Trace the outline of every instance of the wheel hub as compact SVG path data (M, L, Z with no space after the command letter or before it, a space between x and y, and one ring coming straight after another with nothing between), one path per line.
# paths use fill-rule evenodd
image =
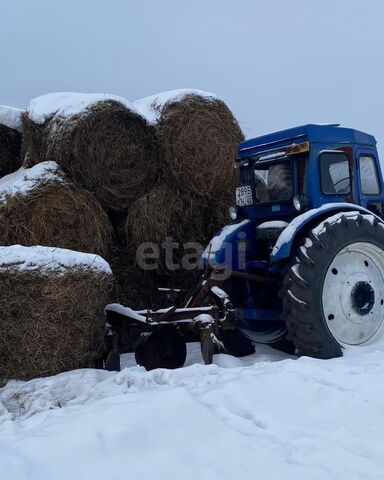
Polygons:
M366 242L356 242L345 247L336 254L328 268L324 279L322 297L323 312L330 332L340 344L357 345L368 343L375 337L383 325L384 313L384 257L382 249L373 244Z
M358 314L363 316L369 314L374 306L375 298L374 290L368 282L360 281L353 287L351 294L351 304L353 308Z

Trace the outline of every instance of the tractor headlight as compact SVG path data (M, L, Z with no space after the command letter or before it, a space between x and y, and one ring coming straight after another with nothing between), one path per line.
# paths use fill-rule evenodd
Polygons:
M295 208L297 211L301 211L302 207L300 200L300 197L298 196L294 196L293 199L293 204Z
M295 195L293 198L293 204L295 208L298 212L305 210L308 205L308 201L306 197L303 195Z
M229 215L232 220L236 220L237 218L238 213L237 210L237 206L233 205L229 207Z

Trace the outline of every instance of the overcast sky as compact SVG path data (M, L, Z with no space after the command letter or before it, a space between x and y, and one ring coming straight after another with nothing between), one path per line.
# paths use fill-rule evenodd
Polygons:
M312 122L337 122L375 134L384 155L384 0L108 0L0 0L0 104L24 107L33 96L53 91L70 91L114 93L132 100L164 90L187 87L198 88L218 93L232 108L248 137L300 124Z

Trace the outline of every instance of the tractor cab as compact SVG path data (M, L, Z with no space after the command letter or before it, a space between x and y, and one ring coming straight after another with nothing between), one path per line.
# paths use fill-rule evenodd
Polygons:
M380 170L375 137L353 129L343 128L337 125L310 125L312 124L282 131L245 141L239 146L239 154L236 165L240 173L240 185L236 192L236 206L231 211L232 218L259 220L271 220L275 218L288 221L306 211L332 203L348 203L360 205L380 215L384 214L380 196L383 178Z

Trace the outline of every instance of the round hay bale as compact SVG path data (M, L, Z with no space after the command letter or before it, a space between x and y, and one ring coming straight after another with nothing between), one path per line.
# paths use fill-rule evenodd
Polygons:
M50 122L48 128L46 159L55 160L72 180L93 192L104 207L114 210L123 210L128 207L132 200L140 196L151 188L155 182L158 174L158 165L155 147L155 129L151 126L137 113L115 100L105 100L92 105L79 114L68 116L57 114Z
M244 138L238 123L229 109L223 101L213 97L204 97L194 94L189 94L166 102L162 108L157 127L159 143L163 160L163 175L169 185L175 185L182 190L188 191L198 196L216 198L219 192L232 190L238 183L237 172L234 168L234 161L237 155L238 145Z
M45 162L28 169L22 169L0 180L0 245L8 245L19 244L27 246L38 245L55 246L79 251L99 254L107 257L112 231L109 220L99 203L89 192L79 189L67 181L54 162Z
M21 134L16 130L4 125L0 124L0 178L18 169L21 165L21 158L20 154L21 142Z
M109 294L112 284L112 277L108 264L98 256L65 250L42 247L13 247L0 247L0 327L0 379L18 379L27 380L35 377L52 375L77 368L96 367L104 352L104 329L105 325L104 308L109 301Z

